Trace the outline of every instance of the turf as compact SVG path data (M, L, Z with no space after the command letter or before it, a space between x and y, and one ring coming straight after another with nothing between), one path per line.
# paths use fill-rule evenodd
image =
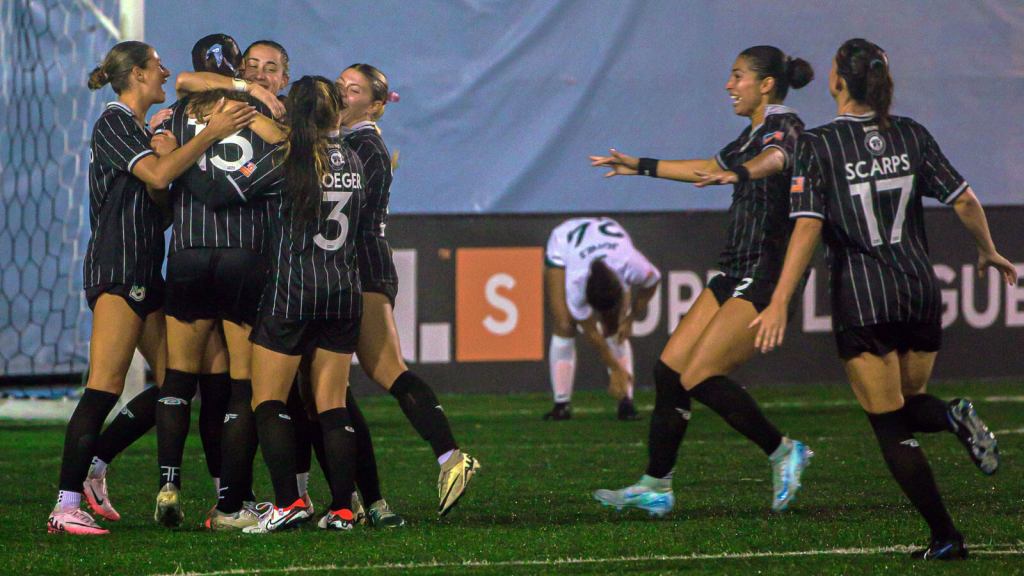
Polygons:
M702 406L695 409L675 476L677 509L665 519L654 520L637 511L620 513L599 506L589 494L598 487L622 487L638 478L646 461L647 416L653 399L648 392L637 395L646 419L631 424L615 421L612 401L597 393L579 393L575 399L575 420L555 423L539 421L549 402L545 395L451 395L443 399L460 441L484 466L467 496L447 519L436 519L436 462L388 396L366 398L363 405L374 432L386 498L410 525L390 532L360 527L349 533L323 533L311 525L292 532L260 536L203 532L197 527L215 496L204 466L195 423L188 443L184 475L186 527L172 531L153 524L151 507L158 485L154 434L147 435L112 465L109 477L111 498L125 519L108 525L112 535L94 539L47 535L44 521L54 501L64 426L14 422L0 423L0 574L319 573L410 568L418 574L506 574L618 572L631 573L753 574L926 573L1024 574L1024 529L1021 524L1024 477L1017 466L1024 442L1024 402L1018 382L935 385L934 392L943 397L965 395L975 398L980 413L1000 436L1004 468L992 478L980 475L951 434L919 435L951 512L977 553L966 563L939 566L910 561L900 546L923 544L928 532L888 475L866 421L845 385L754 389L766 412L784 432L807 441L817 454L804 477L805 486L789 513L769 515L770 479L765 456ZM319 505L328 497L315 463L310 492ZM269 495L269 482L259 455L256 478L261 495Z

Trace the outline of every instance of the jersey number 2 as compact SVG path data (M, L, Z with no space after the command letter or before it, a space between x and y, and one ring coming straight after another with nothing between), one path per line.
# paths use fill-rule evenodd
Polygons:
M850 185L850 192L852 196L859 197L866 220L870 239L872 246L878 246L884 243L872 202L872 184L877 192L899 191L899 202L889 237L889 244L901 243L903 226L906 216L907 206L912 196L914 176L910 175L896 178L883 179L872 182L864 182Z
M341 229L339 234L334 239L327 239L319 232L313 239L315 244L320 248L327 251L336 251L344 245L349 229L349 216L342 211L354 193L351 192L323 191L322 201L327 202L335 202L335 205L327 217L327 220L337 222Z

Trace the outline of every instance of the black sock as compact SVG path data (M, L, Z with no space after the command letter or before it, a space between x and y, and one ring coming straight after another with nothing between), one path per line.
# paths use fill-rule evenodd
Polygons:
M150 430L155 424L155 412L160 389L154 386L146 389L130 400L120 411L111 423L105 428L96 444L96 456L100 459L109 464L122 452Z
M949 418L949 407L947 403L936 397L926 393L906 397L903 412L912 431L930 433L947 431L952 432L953 428Z
M311 434L309 440L321 471L323 473L325 480L330 481L330 472L323 437L319 422L315 423L317 433Z
M878 440L884 459L897 483L914 506L925 519L931 530L932 538L946 539L959 536L943 503L925 455L913 435L902 410L879 414L868 414L868 418Z
M261 403L254 411L260 445L264 460L269 470L275 494L275 505L280 508L289 506L299 499L296 477L294 427L285 403L280 401L273 400Z
M252 490L253 463L258 444L256 426L251 404L252 391L250 380L237 380L231 379L230 384L231 394L225 415L222 433L221 486L217 508L223 513L233 513L240 510L245 500L255 500Z
M311 467L312 449L312 437L319 433L318 425L310 420L302 399L298 391L298 385L293 385L288 398L287 408L292 419L295 433L296 452L295 456L297 473L308 473Z
M184 448L190 425L191 402L195 394L198 383L198 375L175 370L167 369L164 382L161 387L155 412L158 446L158 464L160 468L160 486L171 483L180 488L181 484L180 470L182 463Z
M690 390L690 395L713 410L735 429L760 447L767 455L771 455L781 443L782 435L762 413L757 403L742 386L725 376L715 376L705 380Z
M200 435L210 476L214 478L220 478L222 465L222 430L231 392L230 379L227 373L218 374L203 374L198 377L199 389L201 401L199 419Z
M352 494L354 487L355 462L357 455L356 435L347 408L336 408L320 413L319 418L322 432L329 471L328 478L332 499L329 510L351 509Z
M355 433L357 448L357 456L355 464L355 482L366 504L369 505L382 498L378 471L370 431L367 423L355 400L351 387L348 387L346 399L346 405Z
M650 425L648 444L649 459L646 474L656 478L666 478L672 471L676 462L678 449L685 435L691 412L691 397L680 382L680 374L659 360L654 367L654 379L656 387L656 397Z
M397 399L404 414L421 437L429 442L437 457L457 448L448 420L431 388L411 371L406 371L397 378L390 389L390 394Z
M119 399L117 394L86 388L67 426L59 482L59 490L81 493L86 476L94 454L95 444L106 417Z

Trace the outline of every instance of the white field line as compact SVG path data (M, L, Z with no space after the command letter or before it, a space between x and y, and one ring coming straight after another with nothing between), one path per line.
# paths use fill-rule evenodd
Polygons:
M862 548L843 548L774 552L748 552L705 554L631 556L597 558L559 558L503 561L471 560L460 562L445 562L437 561L351 565L325 565L295 566L279 568L243 568L203 572L186 572L180 569L173 573L155 574L151 576L229 576L247 574L290 574L312 572L327 572L381 570L403 570L453 568L484 568L583 565L593 565L648 562L674 562L826 556L857 556L887 554L904 554L920 547L901 545L884 547ZM1013 544L978 545L971 550L971 555L1014 556L1024 556L1024 541Z

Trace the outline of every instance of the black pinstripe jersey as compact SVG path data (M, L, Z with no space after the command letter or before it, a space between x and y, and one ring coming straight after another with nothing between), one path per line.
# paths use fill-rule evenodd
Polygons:
M392 170L390 154L375 124L371 122L362 122L346 131L345 141L361 159L365 176L364 187L366 198L366 210L362 216L364 224L360 229L356 245L359 272L363 288L368 291L381 284L398 284L398 278L390 246L385 234L388 219L390 188L392 180Z
M355 250L356 236L365 204L362 164L359 158L338 134L330 140L328 152L329 165L321 180L321 199L316 216L305 223L292 218L292 199L285 193L271 218L271 273L261 306L261 313L292 319L310 319L357 318L361 315L362 303Z
M832 303L836 329L892 322L938 322L941 316L941 293L929 259L921 197L929 196L949 205L969 186L952 166L926 128L909 118L891 117L891 127L880 130L873 114L860 116L844 115L827 124L807 131L800 139L791 189L791 216L824 219L823 233L831 271Z
M172 186L173 219L170 252L191 248L243 248L262 253L266 249L269 206L264 202L238 203L215 210L196 199L197 192L187 184L192 178L182 175ZM249 128L245 128L210 147L188 172L203 171L246 172L254 169L254 159L264 156L273 146L264 141ZM170 130L180 145L184 145L205 128L205 124L187 114L188 96L172 105L174 113L158 130Z
M747 162L769 148L778 148L785 155L785 168L780 173L761 179L735 184L729 211L730 220L727 245L720 255L719 266L726 275L737 278L755 278L776 281L781 269L790 232L792 227L787 217L789 206L788 190L792 168L792 158L798 137L805 125L793 109L779 105L767 105L762 125L746 128L737 139L723 148L715 157L718 164L727 170Z
M149 196L145 184L130 172L138 161L154 153L149 144L150 136L147 130L136 122L132 112L124 103L114 101L108 104L93 128L90 152L89 177L89 209L91 234L84 262L84 287L89 288L106 284L123 284L146 287L155 278L159 277L164 253L163 216L160 208Z

